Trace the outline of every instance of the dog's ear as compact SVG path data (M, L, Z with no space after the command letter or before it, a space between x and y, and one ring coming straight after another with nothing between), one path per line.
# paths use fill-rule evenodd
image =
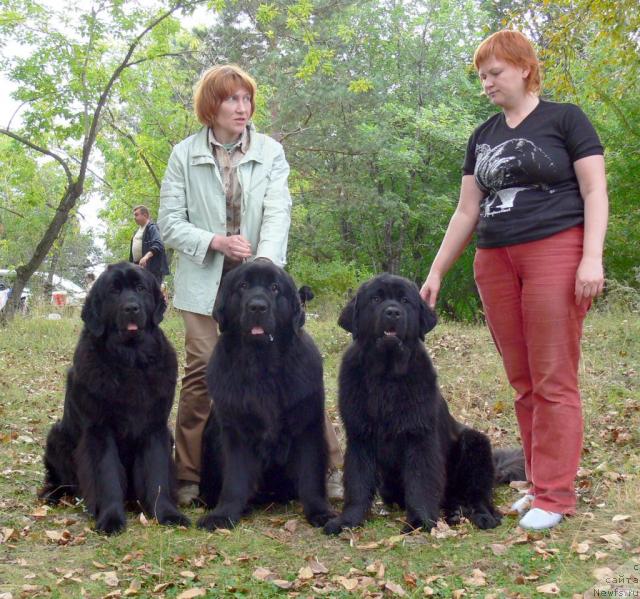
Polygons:
M308 301L312 300L315 296L311 288L306 285L302 285L298 290L298 294L301 302L304 307Z
M85 300L81 313L81 317L88 331L95 337L101 337L105 331L105 324L102 317L102 306L104 297L107 292L108 277L106 273L110 270L111 265L109 265L106 272L97 278L90 290Z
M237 269L233 269L226 274L221 281L216 297L212 313L212 317L217 321L219 330L221 333L225 331L228 325L228 319L227 315L228 305L228 295L231 293L237 273Z
M338 325L352 334L355 340L357 333L356 317L357 301L357 295L355 295L342 310L338 320Z
M424 300L420 299L420 313L419 317L420 325L419 331L421 339L424 340L424 336L436 326L437 322L437 317L435 313L428 305Z
M152 286L152 291L154 302L154 310L152 316L153 325L157 326L163 319L164 314L167 307L167 304L160 285L156 279L152 274L145 270L150 280L148 284Z
M285 296L289 298L290 302L290 308L292 312L292 316L291 320L294 332L299 332L304 326L306 319L306 315L303 307L306 299L310 299L314 296L310 288L306 286L296 289L295 282L289 273L282 271L283 279L279 282Z

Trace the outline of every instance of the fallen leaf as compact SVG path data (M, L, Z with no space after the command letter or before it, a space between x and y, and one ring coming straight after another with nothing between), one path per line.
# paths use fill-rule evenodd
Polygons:
M543 594L548 594L557 595L560 593L560 589L556 583L548 583L548 584L537 586L535 590Z
M178 595L176 599L192 599L196 597L201 597L206 596L206 589L202 588L193 588L183 592Z
M384 544L389 547L393 547L398 544L402 543L405 541L406 535L392 535L384 540Z
M599 561L604 559L608 557L609 555L608 553L604 552L596 551L594 555L596 561Z
M410 587L415 588L417 585L417 576L414 572L410 572L408 573L404 573L403 578L406 585Z
M463 580L464 583L473 586L483 586L487 584L486 579L486 574L482 570L478 569L474 569L472 572L472 576Z
M119 584L119 580L115 571L104 572L104 579L103 579L106 585L112 587L117 587Z
M37 520L38 520L42 519L46 517L48 512L50 509L50 507L46 505L42 505L35 510L29 516Z
M613 516L612 521L614 523L622 522L627 521L631 519L631 516L626 514L621 514Z
M314 577L314 573L310 567L308 566L304 566L299 569L298 575L298 579L303 580L309 580L313 578Z
M310 568L314 575L319 574L325 574L329 572L326 566L320 562L316 560L310 560L308 563L308 567Z
M377 578L383 578L385 574L385 567L383 563L379 561L376 561L366 567L367 572L374 573Z
M137 595L141 589L142 586L140 581L137 579L132 579L129 586L125 591L124 594L126 596L130 596Z
M286 590L290 589L293 587L293 583L290 581L278 579L273 579L275 580L270 581L279 588Z
M452 599L460 599L466 595L466 590L464 589L457 589L452 592Z
M194 572L190 571L181 571L180 574L181 577L190 580L192 580L196 578L196 574Z
M621 548L623 545L623 540L619 533L611 533L606 535L602 535L600 538L604 540L611 545L617 548Z
M355 548L361 550L370 550L377 549L380 547L380 543L376 542L372 542L360 545L355 545Z
M426 596L433 596L435 593L434 589L432 587L428 586L424 586L423 589L423 594Z
M495 543L490 545L491 550L495 556L500 556L504 554L508 551L508 547L507 546L502 544Z
M166 583L157 584L153 589L153 593L156 594L162 593L169 588L173 586L173 582L164 582Z
M4 543L12 539L17 541L17 535L15 529L4 527L0 529L0 544Z
M391 581L385 581L384 589L389 591L395 595L402 596L406 596L406 591L399 585Z
M264 581L270 579L274 576L272 571L263 567L259 567L254 570L252 574L253 578Z
M580 554L586 554L590 550L590 546L588 542L584 542L576 543L574 542L571 546L572 549L575 553Z
M344 587L348 591L352 591L357 587L359 582L357 578L347 578L343 576L335 576L333 580Z
M287 521L284 525L284 529L288 532L292 534L296 531L298 524L298 520L296 519L292 519Z

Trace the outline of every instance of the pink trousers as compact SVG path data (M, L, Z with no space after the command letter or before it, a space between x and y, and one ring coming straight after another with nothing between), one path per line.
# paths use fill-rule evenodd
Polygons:
M583 227L574 227L544 239L493 249L478 249L474 261L475 277L491 333L502 358L509 382L516 391L515 409L526 460L526 469L535 498L532 506L559 513L568 514L575 512L576 498L574 484L582 450L583 426L580 395L578 387L578 371L583 320L589 308L590 302L576 306L574 293L576 272L582 256Z

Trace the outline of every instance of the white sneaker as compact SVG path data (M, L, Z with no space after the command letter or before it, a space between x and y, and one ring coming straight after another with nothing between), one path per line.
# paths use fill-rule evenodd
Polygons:
M532 508L519 522L519 526L525 529L536 530L540 530L552 528L559 524L563 518L563 514L548 511L538 508Z
M514 511L521 515L525 513L529 509L534 498L534 494L527 493L514 502L511 506L511 511Z
M339 500L343 500L344 496L343 484L342 477L342 471L337 469L330 472L327 481L327 495L329 499Z

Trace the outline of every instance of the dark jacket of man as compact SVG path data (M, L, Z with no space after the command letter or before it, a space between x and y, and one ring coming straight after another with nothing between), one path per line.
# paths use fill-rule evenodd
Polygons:
M169 274L169 269L164 246L157 225L149 219L143 234L142 245L142 257L149 251L153 251L153 256L149 261L147 267L149 271L157 277ZM130 252L129 261L134 262L132 250L133 237L130 243Z

